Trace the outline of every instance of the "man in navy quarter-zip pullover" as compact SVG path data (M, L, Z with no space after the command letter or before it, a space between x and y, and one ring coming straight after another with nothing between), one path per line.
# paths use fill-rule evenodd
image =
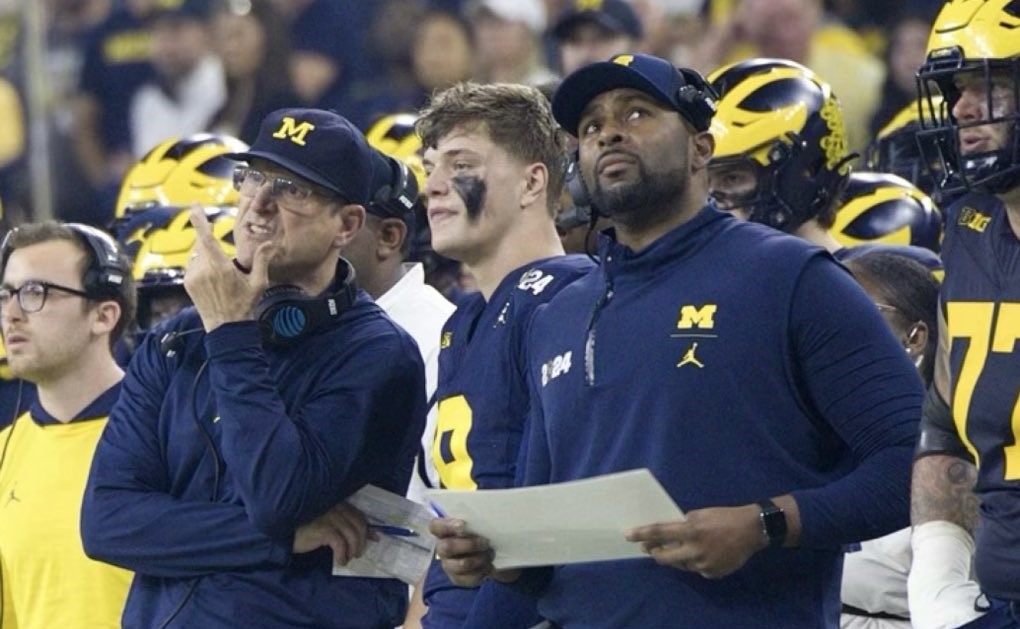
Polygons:
M842 545L892 532L907 523L909 470L923 391L915 369L867 296L823 250L768 228L735 219L705 203L713 139L707 131L714 111L714 93L699 74L648 55L622 55L584 68L567 77L554 98L553 111L561 125L578 136L580 170L594 204L615 223L600 242L601 267L560 292L537 316L531 330L528 363L533 402L524 483L562 482L635 468L648 467L687 515L684 521L651 523L625 533L648 553L649 558L495 572L487 540L467 534L465 522L444 518L433 523L444 568L457 583L476 583L489 576L536 595L541 615L564 629L807 628L838 627Z
M82 507L81 529L87 555L136 572L122 619L123 629L297 629L379 629L396 627L404 617L408 590L399 580L332 577L331 565L344 564L363 550L366 534L365 518L342 501L368 483L402 495L406 489L425 416L424 370L417 346L354 282L352 268L339 254L361 227L372 190L374 154L359 131L338 114L319 110L289 108L268 115L250 152L229 156L247 162L234 176L241 197L234 232L237 258L230 261L219 247L201 207L191 210L198 240L184 280L194 305L155 329L138 348L96 453Z

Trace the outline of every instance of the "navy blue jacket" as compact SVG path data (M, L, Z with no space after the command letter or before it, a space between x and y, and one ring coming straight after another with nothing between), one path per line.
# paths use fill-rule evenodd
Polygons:
M538 587L540 613L565 629L637 627L644 629L817 628L838 626L841 544L876 537L907 525L910 468L923 390L918 374L874 306L848 273L821 250L795 238L708 208L637 254L604 236L601 267L562 291L536 315L530 339L529 373L534 398L524 483L561 482L636 468L649 468L682 510L743 505L791 492L799 506L803 528L800 549L764 549L731 576L713 581L645 559L570 565L530 571L520 586Z
M401 622L406 607L406 586L394 580L331 577L331 553L327 549L292 555L294 531L368 483L404 494L425 415L424 370L414 341L362 293L335 328L310 336L288 349L263 349L256 322L229 323L204 335L198 314L191 308L159 328L138 348L96 453L83 504L82 533L87 555L137 572L123 616L124 629L258 627L263 629L392 627ZM160 337L168 330L192 331L172 358L160 347Z

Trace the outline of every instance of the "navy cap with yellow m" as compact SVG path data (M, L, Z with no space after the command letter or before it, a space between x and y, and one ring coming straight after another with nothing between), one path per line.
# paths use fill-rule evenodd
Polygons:
M558 19L551 31L555 39L562 41L569 39L579 25L594 24L607 34L614 35L623 34L638 40L645 34L639 15L627 0L574 0Z
M257 138L248 151L228 154L230 158L243 161L259 158L269 161L309 181L334 192L349 203L367 205L372 200L375 155L361 131L345 118L335 112L317 109L293 108L274 111L263 120Z
M629 88L644 92L667 107L676 111L698 132L708 131L716 109L717 93L696 70L675 67L669 61L655 56L640 54L624 54L615 56L608 61L595 63L582 67L566 77L553 97L552 108L555 119L569 133L576 137L581 116L585 108L599 94L616 89Z

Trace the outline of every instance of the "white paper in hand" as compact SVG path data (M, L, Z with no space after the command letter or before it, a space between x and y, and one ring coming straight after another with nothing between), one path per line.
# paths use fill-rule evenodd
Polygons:
M392 535L377 531L377 540L369 540L362 556L352 560L344 567L333 566L333 575L375 578L396 578L414 586L425 575L433 557L436 540L428 531L428 524L435 517L427 508L404 497L371 485L367 485L346 500L362 512L371 525L390 526L405 529L414 535Z
M646 556L638 544L626 541L624 534L629 528L660 522L683 520L683 513L647 468L558 484L499 490L456 491L450 490L428 490L425 495L448 516L465 520L469 531L487 538L495 552L494 566L499 569L622 559Z

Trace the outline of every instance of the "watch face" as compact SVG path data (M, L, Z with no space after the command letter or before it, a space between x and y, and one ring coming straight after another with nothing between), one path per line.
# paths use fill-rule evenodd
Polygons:
M780 546L784 543L787 532L787 524L784 512L770 500L759 503L762 508L761 517L764 531L769 541L770 546Z

